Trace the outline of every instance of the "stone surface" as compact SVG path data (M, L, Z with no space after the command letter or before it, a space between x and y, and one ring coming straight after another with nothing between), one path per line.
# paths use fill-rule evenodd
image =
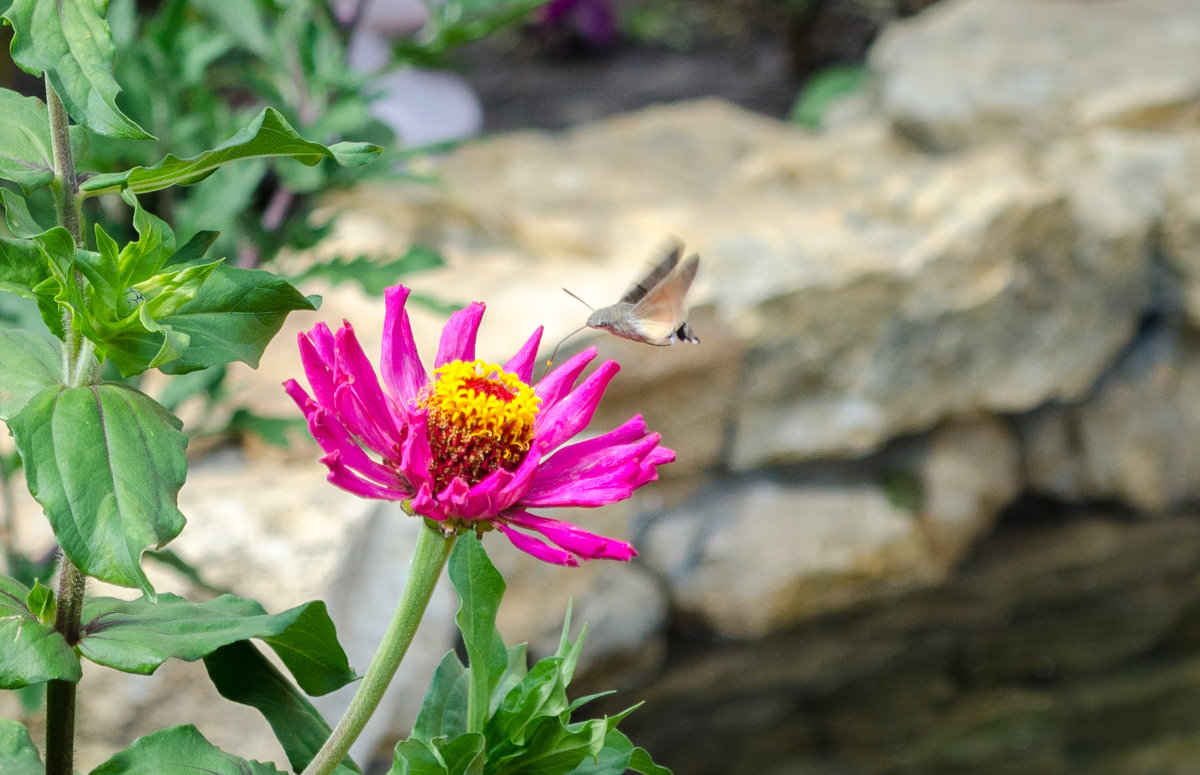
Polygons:
M1190 0L1111 0L1099 4L1083 0L960 0L938 4L923 14L885 29L872 50L870 62L878 77L881 108L901 132L926 149L939 152L1018 138L1036 143L1083 126L1158 123L1188 123L1200 104L1200 6Z
M507 353L540 321L555 338L581 324L584 311L556 288L566 285L596 306L616 299L666 233L684 234L702 256L702 269L692 296L705 354L677 348L625 347L631 368L655 375L653 397L672 406L694 404L701 414L674 443L692 467L749 469L763 464L860 455L878 448L895 434L929 428L945 416L973 411L1022 411L1050 399L1080 397L1132 335L1149 291L1144 218L1098 246L1072 216L1066 190L1013 148L949 158L918 157L893 144L878 124L824 140L710 100L656 108L556 135L518 132L468 146L447 159L443 191L416 195L371 191L338 203L349 211L330 250L370 253L424 239L444 247L450 266L411 280L422 291L488 299L500 321L485 327L486 347ZM711 376L698 391L689 369ZM579 344L605 340L594 333Z
M1200 521L1190 512L1177 518L1145 522L1085 515L1064 522L1012 527L981 541L972 563L941 585L914 590L752 640L693 641L652 680L638 687L647 704L626 721L631 737L676 771L705 775L730 772L822 772L889 773L1021 772L1072 775L1122 771L1117 762L1142 761L1140 772L1187 772L1176 767L1197 729L1195 706L1200 686L1194 570L1200 555Z
M1200 341L1195 333L1160 326L1141 341L1097 387L1094 397L1078 405L1046 408L1020 421L1026 441L1025 476L1033 490L1064 500L1117 500L1150 514L1200 498L1200 396Z
M945 568L933 560L914 515L891 504L881 488L848 482L820 481L785 483L763 480L706 492L692 505L651 520L640 543L646 563L666 580L676 610L725 636L758 637L823 613L849 608L872 599L935 583L943 577Z
M932 432L918 466L922 499L919 513L934 552L950 566L957 565L980 539L991 530L1000 511L1013 501L1024 485L1019 457L1020 453L1014 433L994 419L980 418L973 422L953 423Z

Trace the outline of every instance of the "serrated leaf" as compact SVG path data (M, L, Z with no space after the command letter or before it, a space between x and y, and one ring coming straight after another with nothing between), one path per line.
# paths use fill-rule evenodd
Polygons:
M189 337L189 346L179 357L162 365L160 369L167 374L181 374L232 361L242 361L256 367L264 350L282 325L288 313L297 310L313 310L316 306L286 281L266 271L239 269L220 264L213 270L195 296L174 313L156 321L175 332ZM126 365L151 363L161 347L161 339L150 333L128 332L105 341L111 352L118 352Z
M589 758L594 759L601 750L610 724L608 720L593 720L567 726L558 718L544 717L531 722L528 736L522 748L510 754L501 753L508 747L505 742L489 737L494 746L488 753L489 775L560 775L571 770Z
M82 675L79 660L64 638L55 631L52 625L43 624L28 608L26 602L31 590L10 577L0 575L0 643L5 644L0 650L0 689L15 689L52 680L78 681ZM0 772L9 772L0 767Z
M570 707L566 695L566 687L560 671L560 659L552 657L539 660L520 683L507 694L494 714L488 721L486 729L489 740L498 741L518 746L524 744L527 728L536 720L543 717L559 717Z
M57 0L53 2L34 0L15 0L2 16L13 28L11 54L14 62L25 71L38 76L45 74L70 116L78 123L102 135L138 139L154 139L118 108L115 101L120 89L113 75L114 48L108 26L103 17L104 3L96 0Z
M222 751L214 746L191 724L161 730L140 738L127 748L93 770L90 775L196 775L201 772L207 775L285 775L270 764L244 759Z
M404 276L440 267L445 264L438 252L425 246L413 246L402 257L389 261L382 261L366 256L359 256L350 260L335 258L328 262L315 264L293 279L295 283L312 278L322 278L333 284L352 281L360 285L367 294L380 297L386 288L395 284Z
M27 330L0 327L0 363L4 364L0 372L0 420L7 420L17 414L33 396L48 387L61 384L61 376L63 369L61 347L57 342Z
M299 772L305 768L330 734L331 728L320 714L295 686L271 664L253 644L247 641L239 641L220 648L204 657L204 663L210 677L218 691L226 699L253 707L260 711L271 726L283 748L294 771ZM334 771L337 775L349 775L362 772L348 756Z
M0 718L0 771L7 775L44 775L45 769L40 759L38 747L34 745L27 729L15 720Z
M604 746L594 760L586 759L579 765L570 771L567 775L623 775L629 769L648 775L672 775L670 771L653 763L649 756L643 749L635 748L626 736L618 730L612 728L605 737Z
M311 694L325 694L355 679L322 601L311 602L278 614L267 614L258 602L228 594L203 602L190 602L171 594L163 594L155 604L143 599L126 601L109 598L91 598L84 602L79 650L89 660L127 673L150 674L170 657L192 662L226 645L251 638L261 638L274 649L305 691Z
M180 432L181 422L144 394L122 384L103 383L77 388L55 386L39 391L9 423L24 464L29 490L41 504L64 552L86 575L123 586L136 587L149 597L155 594L140 565L140 555L149 546L161 547L180 533L185 520L176 506L176 498L187 472L186 435Z
M53 158L50 140L48 112L44 103L33 97L26 97L7 89L0 89L0 115L4 115L4 121L0 122L0 178L15 182L26 194L49 183L54 178Z
M495 625L499 604L505 589L503 578L491 563L479 539L472 533L458 540L449 560L449 575L461 604L456 616L456 622L462 634L468 657L470 677L470 689L475 717L468 720L468 729L482 730L488 714L492 693L508 666L508 653L502 638Z
M267 107L252 122L228 140L209 150L188 158L169 155L152 167L135 167L124 172L95 175L80 186L83 195L95 195L127 187L135 193L155 191L174 185L190 185L205 179L222 165L244 159L278 157L290 158L311 167L327 157L354 166L365 163L383 150L377 146L364 143L339 143L337 153L323 145L304 139L292 128L278 111Z

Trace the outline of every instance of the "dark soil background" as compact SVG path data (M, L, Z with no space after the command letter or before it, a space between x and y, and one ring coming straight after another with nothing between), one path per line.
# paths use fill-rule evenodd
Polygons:
M463 71L478 93L484 109L484 131L494 132L525 128L560 129L655 103L711 96L724 98L751 110L783 119L788 114L806 80L828 65L862 62L871 43L885 24L923 10L931 0L576 0L573 10L609 11L614 30L596 30L596 24L570 15L496 35L457 52Z

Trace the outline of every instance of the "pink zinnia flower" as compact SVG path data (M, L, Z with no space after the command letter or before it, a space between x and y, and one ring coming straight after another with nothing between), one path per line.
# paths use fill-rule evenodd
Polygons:
M540 327L504 366L475 359L475 341L485 305L476 302L453 314L443 330L432 379L418 356L405 306L410 290L400 285L387 290L381 361L382 385L347 321L335 334L322 322L298 337L302 361L313 396L292 379L284 387L305 414L311 432L324 451L330 482L358 496L406 502L406 509L439 523L443 532L500 530L516 547L545 562L578 566L578 558L629 559L637 554L630 544L593 534L569 523L534 515L527 508L604 505L629 497L636 488L657 478L656 466L674 460L674 452L660 445L660 434L650 433L640 415L601 437L565 444L587 426L605 389L620 366L609 360L576 386L576 381L597 352L590 347L548 374L534 387L530 383L542 331Z

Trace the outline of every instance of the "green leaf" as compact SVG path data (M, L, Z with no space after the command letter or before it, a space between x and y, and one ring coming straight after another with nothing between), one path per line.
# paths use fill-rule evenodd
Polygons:
M229 589L216 586L207 581L198 568L187 561L171 549L148 550L142 558L152 560L170 568L186 579L196 588L218 595L231 593Z
M204 664L218 692L227 699L256 708L267 720L285 751L293 771L300 772L310 762L331 732L329 725L301 692L265 658L251 642L242 640L222 647L204 657ZM340 775L362 772L348 756L334 771Z
M15 415L39 392L51 386L60 384L63 367L60 346L57 342L27 330L0 327L0 363L4 364L0 372L0 420L7 420Z
M39 757L39 750L33 743L27 729L15 720L0 718L0 771L7 775L44 775L45 769Z
M308 694L325 694L355 679L323 603L317 600L275 615L267 614L258 602L226 594L205 602L190 602L171 594L163 594L155 604L144 599L129 601L95 597L84 602L79 653L92 661L127 673L150 674L170 657L192 662L226 645L251 638L262 638L272 647Z
M493 750L488 752L489 775L558 775L569 772L589 758L594 759L603 748L604 740L612 720L593 720L576 724L564 724L559 718L543 717L532 721L525 747L509 755L496 755ZM495 745L496 739L489 736L489 741Z
M823 68L809 79L799 94L789 114L789 119L793 122L812 129L820 128L825 115L831 105L839 99L860 89L866 82L869 72L866 66L859 64L835 64Z
M0 89L0 115L4 115L4 121L0 123L0 178L17 183L26 194L50 183L54 176L53 157L50 140L48 112L44 103L33 97L25 97L7 89Z
M52 386L37 393L9 423L24 464L30 492L41 504L64 552L85 574L110 583L139 588L148 596L155 594L140 565L140 555L149 546L161 547L180 533L185 520L176 506L176 498L187 472L186 435L180 432L181 422L144 394L122 384L103 383L79 388Z
M402 741L395 746L393 764L388 775L463 775L483 772L483 750L485 741L481 734L473 733L459 736L452 739L440 739L430 742L413 739Z
M316 306L285 280L266 271L241 269L220 265L207 280L196 297L163 322L191 336L191 345L181 358L162 369L168 373L181 373L237 360L257 368L261 355L290 312L300 310L315 310Z
M0 643L5 644L0 650L0 689L14 689L53 680L79 681L81 674L79 660L64 638L55 631L52 625L43 624L29 609L26 602L30 595L30 590L12 578L0 575ZM8 772L0 767L0 772Z
M469 681L468 673L455 652L450 650L443 658L435 672L431 685L424 698L412 731L412 738L429 743L439 737L455 738L467 732L467 708Z
M70 116L78 123L102 135L138 139L154 139L118 109L115 101L120 88L113 76L114 49L109 29L102 15L106 3L95 0L57 0L53 2L34 0L15 0L2 17L13 27L11 54L14 62L25 71L37 76L45 74Z
M170 154L153 167L135 167L127 171L93 176L81 185L81 194L90 195L116 191L126 186L136 193L155 191L175 185L194 184L206 178L222 165L244 159L286 156L311 167L327 157L352 167L364 164L382 151L378 146L362 143L339 143L332 148L302 138L275 109L267 107L252 122L224 143L197 155L182 159Z
M672 771L666 767L656 764L646 750L639 747L634 747L628 764L628 768L644 775L672 775ZM617 736L624 739L626 744L630 742L624 734L615 729L610 731L605 744L606 750L610 744L610 740Z
M186 725L160 730L138 739L130 746L93 770L90 775L196 775L201 772L207 775L284 775L271 764L245 760L222 751L207 741L193 725Z
M48 230L52 225L44 226L32 216L27 200L16 192L0 186L0 205L5 209L5 222L10 232L17 237L29 238Z
M256 414L244 408L238 408L232 415L227 426L228 430L235 433L252 434L269 444L282 448L287 448L292 444L291 433L302 434L308 423L301 417L270 417Z
M34 240L20 238L0 237L0 291L5 291L27 298L33 298L37 295L32 290L48 278L49 272L38 244Z
M508 652L495 624L500 601L505 589L505 582L490 561L479 539L471 533L458 541L449 559L449 575L461 604L455 619L462 634L468 657L472 703L477 717L469 719L468 728L478 730L484 727L493 690L508 667Z
M634 747L625 735L616 729L611 729L605 738L603 747L595 759L586 759L571 771L567 775L623 775L630 767ZM667 775L671 774L663 768L657 768L654 775L661 775L665 771Z
M29 611L43 624L50 626L54 625L56 614L56 603L53 591L37 579L26 598L26 605Z
M325 263L315 264L293 279L293 283L313 278L322 278L333 284L349 281L357 282L367 294L380 297L386 288L397 283L403 276L444 266L444 262L436 250L422 246L414 246L403 256L395 260L383 262L363 255L350 260L337 258Z

